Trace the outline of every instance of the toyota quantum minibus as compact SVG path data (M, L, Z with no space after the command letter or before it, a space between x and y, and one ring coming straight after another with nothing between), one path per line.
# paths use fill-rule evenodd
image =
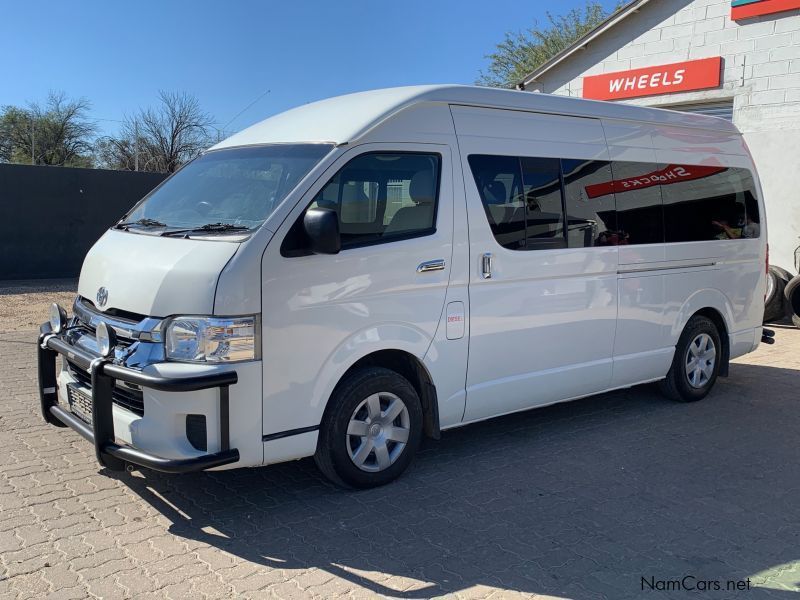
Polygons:
M323 473L342 486L369 487L393 480L409 465L422 437L488 418L657 380L667 397L686 402L703 399L734 357L753 351L761 340L768 239L758 178L743 138L731 123L711 117L562 97L465 86L429 86L380 90L324 100L272 117L221 142L166 180L101 237L85 258L72 316L55 304L38 342L42 417L52 425L69 426L93 443L99 463L113 469L136 465L172 472L256 466L314 456Z

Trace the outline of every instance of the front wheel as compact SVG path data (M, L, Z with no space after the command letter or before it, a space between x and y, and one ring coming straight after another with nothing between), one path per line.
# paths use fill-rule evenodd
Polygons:
M662 393L669 398L677 401L690 402L701 400L710 392L718 376L722 354L720 335L714 322L706 317L697 315L690 319L679 339L672 364L666 378L660 384Z
M321 425L315 460L322 473L335 483L344 487L367 488L383 485L395 479L406 470L412 461L421 440L423 418L420 400L415 389L408 380L391 370L377 367L370 367L358 371L347 377L337 388L330 400Z

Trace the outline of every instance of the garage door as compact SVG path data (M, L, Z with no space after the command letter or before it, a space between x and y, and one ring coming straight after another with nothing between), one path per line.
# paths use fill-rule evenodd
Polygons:
M708 115L722 118L731 121L733 120L733 98L725 101L702 103L686 104L669 106L663 107L672 110Z

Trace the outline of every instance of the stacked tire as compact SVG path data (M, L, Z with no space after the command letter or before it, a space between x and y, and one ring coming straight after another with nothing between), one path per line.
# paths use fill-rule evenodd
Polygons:
M794 325L800 328L800 274L789 281L784 290L784 296L787 314L788 312Z
M791 274L779 267L770 265L768 273L767 290L765 301L764 323L783 320L786 317L788 306L786 291L789 283L792 278Z

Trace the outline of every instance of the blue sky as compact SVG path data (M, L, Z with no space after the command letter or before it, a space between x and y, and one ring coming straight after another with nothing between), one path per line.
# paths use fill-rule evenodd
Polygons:
M92 103L92 117L117 120L154 101L159 90L193 92L221 127L264 91L272 90L225 128L234 131L293 106L329 96L372 88L425 83L473 83L487 63L485 57L508 31L519 30L544 17L547 8L564 12L584 1L440 0L216 1L201 0L120 2L107 0L68 2L5 2L0 21L0 106L44 99L49 90L62 90L72 97L86 96ZM111 133L118 127L113 121L99 121L100 128ZM602 3L609 9L614 0Z

